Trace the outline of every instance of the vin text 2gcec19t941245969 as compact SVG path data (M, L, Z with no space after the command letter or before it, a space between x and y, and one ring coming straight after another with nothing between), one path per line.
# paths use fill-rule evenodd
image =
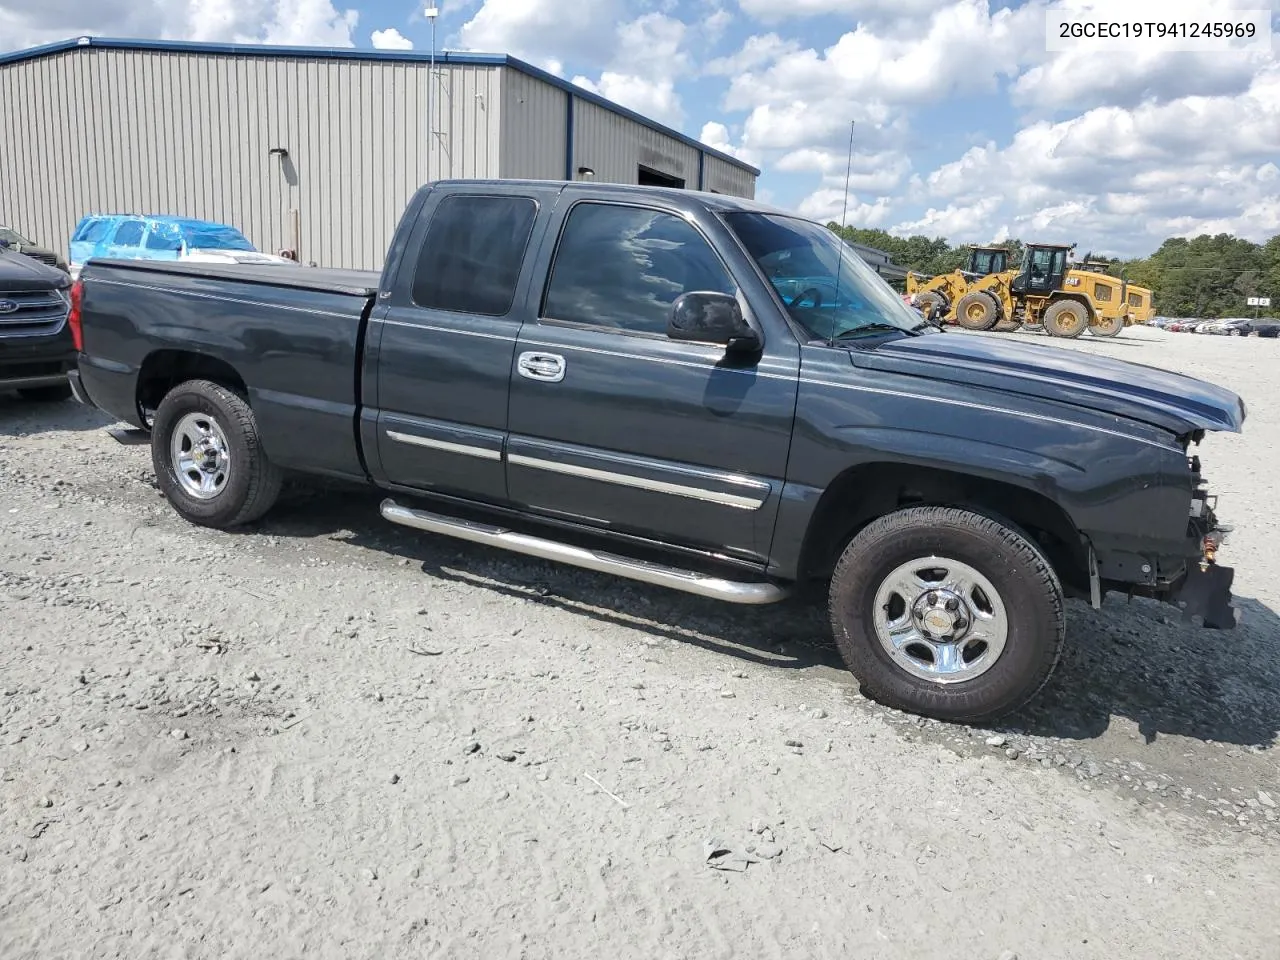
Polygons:
M381 273L90 260L73 290L71 324L79 355L72 382L79 398L150 432L156 478L172 506L189 521L221 528L251 522L270 510L285 472L358 480L389 492L380 509L389 521L737 603L772 603L809 580L828 584L830 620L841 655L867 694L890 705L939 718L984 722L1020 706L1046 683L1064 644L1066 595L1095 603L1110 589L1168 600L1208 627L1232 627L1231 571L1214 560L1223 533L1191 447L1209 431L1240 431L1246 408L1234 393L1191 378L1051 347L943 332L927 324L827 228L767 207L719 195L578 183L465 181L428 184L408 204Z

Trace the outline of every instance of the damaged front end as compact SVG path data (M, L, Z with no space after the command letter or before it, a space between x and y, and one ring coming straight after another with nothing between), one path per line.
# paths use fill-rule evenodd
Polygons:
M1161 573L1174 574L1146 588L1138 587L1132 593L1150 596L1178 607L1182 612L1184 621L1197 622L1210 629L1233 629L1239 621L1239 612L1232 604L1233 568L1218 564L1218 553L1232 528L1220 522L1216 513L1217 497L1209 493L1198 455L1187 458L1193 484L1187 527L1187 548L1183 558L1172 558L1159 564ZM1198 442L1203 431L1189 438Z

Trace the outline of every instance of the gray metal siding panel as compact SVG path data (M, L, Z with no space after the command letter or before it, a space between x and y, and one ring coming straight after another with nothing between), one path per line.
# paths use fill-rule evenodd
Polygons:
M567 96L565 92L517 70L502 68L502 114L499 176L506 178L523 178L545 180L563 180L566 172Z
M748 171L712 156L706 156L704 171L704 190L753 200L755 196L756 177Z
M592 103L578 100L575 109L575 166L587 166L595 170L597 182L634 184L638 182L639 167L643 165L666 175L682 178L687 189L697 189L698 150L680 141L641 125Z
M64 253L77 220L91 212L183 215L225 221L238 226L258 248L272 252L293 245L292 209L301 211L301 256L330 267L379 268L404 205L427 176L427 64L198 54L83 48L52 56L0 66L0 218ZM441 65L440 130L455 137L438 151L431 172L436 176L496 177L499 164L500 67ZM285 162L267 155L272 146L290 151Z

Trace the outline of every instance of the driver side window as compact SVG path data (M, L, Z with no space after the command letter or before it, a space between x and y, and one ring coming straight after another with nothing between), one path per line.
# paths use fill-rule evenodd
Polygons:
M736 294L736 286L722 262L696 228L678 216L651 209L585 201L575 205L564 225L547 288L542 316L550 320L608 328L627 333L665 335L671 304L682 294L694 291Z

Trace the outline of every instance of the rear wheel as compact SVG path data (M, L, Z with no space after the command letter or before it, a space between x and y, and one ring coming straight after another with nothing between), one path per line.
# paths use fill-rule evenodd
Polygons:
M1051 336L1065 338L1077 338L1089 327L1088 313L1084 306L1076 301L1064 300L1049 305L1043 316L1043 328Z
M36 402L60 402L72 398L72 391L69 384L57 384L48 386L21 388L17 393L25 400Z
M983 291L970 291L960 298L956 307L956 322L965 329L976 331L990 330L999 320L998 302Z
M245 399L219 384L201 380L185 382L167 393L157 409L151 431L152 458L158 484L174 509L190 522L217 528L228 528L258 519L274 504L282 485L282 474L263 451L254 414Z
M1117 336L1124 329L1124 323L1121 317L1105 318L1100 317L1096 324L1089 326L1089 331L1092 335L1100 337L1109 338Z
M1066 631L1061 583L1040 550L1022 534L992 518L963 509L940 507L914 507L894 512L870 524L849 542L837 566L830 587L830 616L837 647L868 697L902 710L951 721L988 722L1017 708L1036 694L1048 680L1061 655Z

